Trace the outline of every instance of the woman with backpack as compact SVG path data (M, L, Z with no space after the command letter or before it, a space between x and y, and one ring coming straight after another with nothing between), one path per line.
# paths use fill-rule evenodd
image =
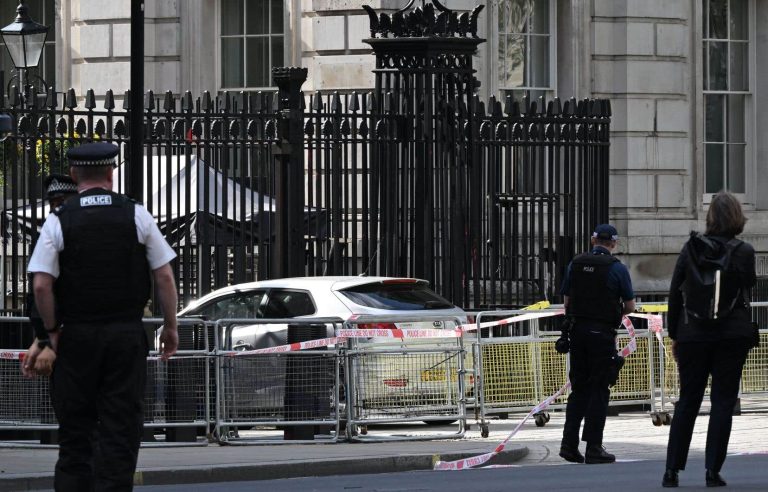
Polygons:
M737 401L743 367L750 349L756 344L757 330L752 322L749 304L750 290L756 282L754 249L751 245L734 238L743 231L746 220L739 202L731 193L720 192L712 198L706 219L706 231L703 235L693 232L680 253L672 278L669 297L668 330L679 372L680 392L669 434L666 468L662 483L663 487L678 487L678 470L684 470L696 418L699 412L709 376L712 377L710 414L705 452L706 486L711 487L727 485L719 473L725 460L731 430L733 410Z

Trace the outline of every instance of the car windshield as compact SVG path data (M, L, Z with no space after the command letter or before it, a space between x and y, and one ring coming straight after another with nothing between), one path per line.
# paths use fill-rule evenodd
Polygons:
M372 308L391 310L414 310L437 309L449 309L455 306L434 292L422 283L371 283L345 289L340 291L345 296L356 304Z

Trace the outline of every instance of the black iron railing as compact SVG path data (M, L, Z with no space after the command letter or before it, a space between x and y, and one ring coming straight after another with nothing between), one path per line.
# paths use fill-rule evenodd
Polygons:
M174 266L182 305L212 290L233 283L288 276L347 275L415 276L429 280L435 290L462 307L519 306L545 299L558 300L558 289L566 263L577 253L587 248L592 227L607 220L610 106L606 100L479 100L471 60L479 40L472 30L478 11L465 19L447 13L439 23L435 11L424 10L413 20L394 19L389 27L405 22L412 31L392 33L377 24L369 41L376 55L375 89L366 93L301 93L307 70L296 68L273 69L277 93L201 95L145 94L143 160L121 164L115 175L116 189L126 190L126 166L141 166L144 184L143 200L179 256ZM0 110L13 116L14 132L0 149L3 198L5 312L19 312L28 287L25 266L46 211L42 199L44 174L66 170L65 153L71 146L96 139L117 143L124 157L131 139L128 107L117 108L111 90L98 102L90 90L79 105L74 90L58 98L53 94L35 107L22 107L13 87ZM445 23L446 33L431 32Z

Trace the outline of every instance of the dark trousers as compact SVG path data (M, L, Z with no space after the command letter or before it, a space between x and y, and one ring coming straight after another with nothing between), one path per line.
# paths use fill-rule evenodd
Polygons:
M55 490L79 492L98 491L130 491L133 487L133 479L143 427L143 402L146 373L147 340L142 324L137 323L81 324L67 324L62 332L51 382L52 402L59 424L59 457L55 471Z
M749 350L749 340L735 339L712 342L679 342L677 350L677 356L680 384L680 396L675 409L669 435L666 467L679 470L685 469L691 439L696 418L699 412L709 375L712 375L711 394L711 409L706 441L705 462L706 468L719 472L725 460L731 431L733 410L737 400L742 370Z
M582 439L589 444L602 444L604 430L610 393L608 378L613 359L617 352L614 330L599 327L593 328L583 325L576 325L571 329L570 340L570 365L569 378L572 386L566 408L566 418L563 434L563 444L575 447L579 444L579 431L583 419L584 423Z

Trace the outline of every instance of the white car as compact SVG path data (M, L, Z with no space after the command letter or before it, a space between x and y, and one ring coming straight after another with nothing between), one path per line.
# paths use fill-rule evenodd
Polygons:
M456 322L466 323L466 313L431 290L424 279L344 276L325 277L287 278L239 284L219 289L192 303L179 313L179 317L197 317L210 321L229 319L265 319L264 323L223 325L220 347L225 350L250 350L277 346L296 341L297 334L303 340L334 336L332 324L293 325L292 339L288 341L289 323L268 323L267 319L334 317L345 321L364 316L408 317L408 321L400 321L352 324L354 328L423 328L435 329L454 328ZM237 357L230 359L223 369L230 383L224 390L230 401L229 406L240 417L247 415L262 418L279 413L287 403L286 397L289 375L292 370L301 372L302 385L314 387L313 392L327 395L329 381L334 377L330 368L308 367L293 369L288 357L271 356L265 357ZM372 408L382 408L402 399L417 403L434 400L435 391L445 391L446 375L434 366L433 359L424 359L423 363L394 362L376 355L361 359L357 374L361 381L357 399L359 404ZM198 331L182 325L179 329L180 349L202 349L204 339ZM303 376L307 373L315 373L311 381ZM209 332L208 343L212 348L212 338ZM430 319L420 322L419 315ZM375 339L383 343L387 339ZM399 346L405 345L398 339Z
M354 316L400 316L404 318L422 315L432 317L436 316L466 320L466 313L431 290L425 280L404 278L344 276L340 277L320 277L286 278L238 284L219 289L190 304L177 315L181 317L197 317L210 321L222 319L299 318L332 317L348 320ZM247 350L285 344L285 325L270 325L259 324L235 327L220 346L225 349ZM445 323L438 321L429 321L424 323L398 322L382 324L378 322L375 326L357 325L356 328L446 328ZM180 349L202 349L198 336L193 338L182 327L180 331ZM334 336L330 330L326 336Z

